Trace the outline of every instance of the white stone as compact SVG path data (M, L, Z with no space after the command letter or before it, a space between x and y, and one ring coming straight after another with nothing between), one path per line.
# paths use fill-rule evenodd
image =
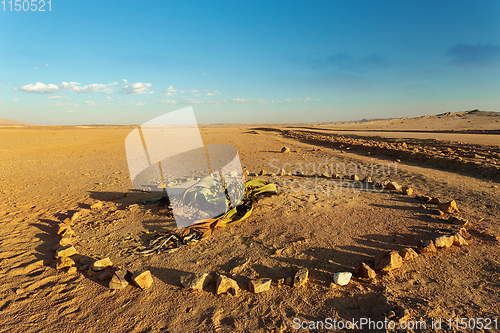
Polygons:
M339 272L335 274L334 275L333 279L336 284L343 286L347 285L349 283L352 276L352 273L348 272Z

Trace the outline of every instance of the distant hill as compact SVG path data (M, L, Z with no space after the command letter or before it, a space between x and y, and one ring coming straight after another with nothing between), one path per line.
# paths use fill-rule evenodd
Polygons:
M14 120L4 119L0 119L0 126L39 126L33 124L22 122Z
M399 131L397 130L410 131L483 131L500 131L500 112L488 111L481 111L476 109L467 111L451 112L442 113L437 115L429 115L411 118L367 119L357 121L345 122L315 123L316 125L343 130L369 130L373 131L378 130Z

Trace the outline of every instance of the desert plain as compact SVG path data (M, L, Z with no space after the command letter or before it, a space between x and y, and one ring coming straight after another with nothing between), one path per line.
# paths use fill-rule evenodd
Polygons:
M280 186L276 194L262 197L255 201L253 212L246 220L216 229L212 235L195 244L182 246L176 252L143 256L131 253L128 249L145 245L158 234L172 232L177 228L169 206L142 203L158 197L161 193L134 190L129 176L124 141L134 126L0 126L0 332L252 332L335 331L322 326L327 318L343 322L367 319L377 322L391 321L398 325L421 325L410 329L397 328L405 332L500 332L500 113L472 111L421 117L344 123L257 125L200 125L203 143L224 143L236 147L248 178L263 177ZM354 274L360 262L376 269L378 255L411 247L419 255L381 271L371 278ZM113 271L151 272L152 286L143 290L132 283L119 291L108 288ZM57 268L55 253L61 246L60 226L69 220L74 234L70 239L77 253L71 256L74 267ZM419 243L458 233L467 244L440 247L428 254ZM181 276L207 272L213 279L203 290L192 290L181 285ZM239 287L237 294L216 292L216 279L222 275L234 279ZM273 279L269 290L254 294L248 282L261 278ZM305 268L309 278L300 286L291 286L283 281ZM93 261L109 257L108 275L92 270ZM340 272L354 273L347 286L334 283L334 274ZM454 200L459 212L442 212L438 204ZM413 191L384 188L389 180ZM365 326L351 331L391 331L386 328L370 329ZM462 318L475 327L463 329ZM283 147L291 148L289 152L281 153ZM435 198L430 203L422 197Z

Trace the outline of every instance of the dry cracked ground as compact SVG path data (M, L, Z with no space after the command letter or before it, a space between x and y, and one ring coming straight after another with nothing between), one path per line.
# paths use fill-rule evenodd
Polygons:
M329 318L344 322L363 318L382 322L387 319L399 324L415 322L427 323L419 332L459 332L454 318L490 318L500 324L500 274L499 145L468 144L465 133L461 144L441 140L368 137L335 134L324 129L246 126L206 126L201 129L205 143L226 143L238 148L243 167L250 172L279 173L282 168L293 175L271 177L280 187L279 194L260 198L255 204L253 213L246 221L215 230L213 235L193 245L181 247L178 251L147 256L131 255L126 249L145 245L157 234L175 230L175 223L168 207L141 203L159 194L134 191L129 178L123 141L133 127L1 129L0 134L0 218L2 230L0 238L0 331L6 332L292 332L299 324L321 332L320 322ZM455 232L456 226L447 221L448 214L439 215L436 205L416 200L415 195L435 196L443 203L454 199L460 211L457 215L468 220L466 239L468 246L453 246L403 262L401 267L371 279L354 276L345 287L332 282L336 272L352 272L361 261L374 268L375 257L387 251L418 247L419 242ZM132 285L120 290L109 290L109 280L87 268L91 261L110 257L114 267L134 272L151 271L153 286L144 290ZM60 238L57 234L59 224L79 211L86 212L75 219L73 244L78 253L72 257L80 270L57 269L54 257ZM193 273L210 273L215 279L222 274L234 279L241 289L237 295L216 293L214 280L201 292L181 287L180 277ZM413 195L405 195L345 179L331 179L331 174L337 172L346 178L355 172L361 179L370 175L374 182L390 180L413 188ZM309 270L309 280L300 288L277 284L278 280L292 276L303 267ZM258 294L249 291L248 282L258 278L272 278L274 283L269 290ZM442 331L431 327L431 321L442 320ZM283 146L292 148L290 153L280 153Z

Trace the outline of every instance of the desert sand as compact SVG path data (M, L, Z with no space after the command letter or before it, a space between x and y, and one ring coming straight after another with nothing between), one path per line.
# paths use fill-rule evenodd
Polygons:
M474 331L500 331L500 189L500 150L498 117L473 113L403 120L411 125L395 124L391 127L361 124L201 126L204 143L226 143L238 149L243 168L251 173L266 172L264 177L280 185L278 194L259 198L251 216L245 221L215 230L214 234L194 245L184 246L175 252L140 256L127 251L130 247L145 246L157 234L176 230L170 207L141 203L162 194L134 191L128 174L124 140L133 127L33 127L0 129L0 218L2 229L0 240L0 327L3 332L292 332L298 321L311 328L328 318L344 322L364 318L376 321L391 320L399 325L417 321L426 322L426 328L414 332L458 332L455 318L491 318L491 329ZM352 272L362 261L374 269L376 257L388 251L417 248L420 240L433 240L443 235L454 235L461 227L447 221L450 213L439 214L438 205L418 200L415 195L435 197L441 202L455 201L460 211L452 214L470 221L461 232L468 245L437 249L436 253L420 255L413 260L404 260L400 268L387 272L378 271L374 279L354 275L346 286L335 285L332 278L336 272ZM149 270L153 278L152 287L143 290L132 284L121 290L110 290L108 281L87 267L94 261L108 257L117 268L135 273ZM58 225L79 212L83 212L75 219L73 244L78 253L72 257L78 270L56 269L55 252L59 247ZM209 273L214 279L203 291L190 290L180 285L181 276L194 273ZM215 281L220 274L233 278L241 289L237 295L226 293L217 295ZM302 268L308 268L309 279L299 288L278 284L279 280L292 277ZM268 291L256 294L249 290L248 282L258 278L272 278L274 283ZM375 183L389 180L413 189L412 195L375 187ZM444 116L466 125L438 126ZM349 180L354 172L361 180L368 175L374 181L369 184ZM442 319L442 330L432 328L431 323ZM282 168L293 175L274 176ZM294 175L299 166L304 166L303 175ZM388 131L428 131L392 134ZM339 173L344 179L331 179L332 173ZM291 148L289 153L280 153L283 146ZM354 329L360 332L385 330ZM451 127L462 132L447 133Z

